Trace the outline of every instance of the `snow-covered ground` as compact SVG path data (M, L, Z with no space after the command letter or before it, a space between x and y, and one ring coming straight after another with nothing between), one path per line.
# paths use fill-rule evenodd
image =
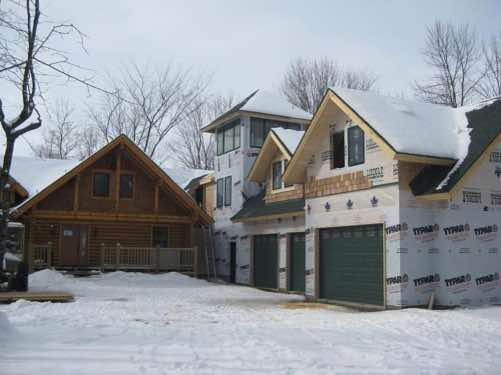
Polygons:
M0 305L0 374L161 374L360 374L499 374L501 370L501 307L461 310L433 311L410 309L401 311L361 312L330 306L301 308L301 297L260 291L247 287L212 284L177 274L151 275L118 272L86 278L71 278L46 269L30 277L32 289L68 290L76 294L76 302L63 304L18 302L10 305Z

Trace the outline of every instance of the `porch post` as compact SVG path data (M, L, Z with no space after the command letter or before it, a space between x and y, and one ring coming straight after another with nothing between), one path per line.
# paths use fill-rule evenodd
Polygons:
M100 254L101 272L104 272L105 268L105 250L104 243L101 243L100 250L101 250Z
M116 246L116 254L115 265L115 269L118 270L120 263L120 243L117 243Z
M198 278L198 247L196 246L194 247L193 248L193 256L194 258L193 263L193 267L194 277L197 278Z
M157 244L155 248L155 272L157 272L157 274L160 270L160 246Z
M50 268L52 267L52 242L49 241L48 243L47 252L47 267Z

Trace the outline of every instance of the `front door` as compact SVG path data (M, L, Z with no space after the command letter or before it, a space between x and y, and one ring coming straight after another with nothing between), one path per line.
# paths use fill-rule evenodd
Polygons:
M87 226L76 224L62 224L61 239L61 266L83 266L87 265Z
M230 242L230 282L235 284L236 280L236 242Z

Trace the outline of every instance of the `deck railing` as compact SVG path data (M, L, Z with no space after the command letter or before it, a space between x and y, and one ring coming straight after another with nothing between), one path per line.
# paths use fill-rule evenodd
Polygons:
M52 244L53 243L49 242L45 245L39 244L31 244L31 259L30 266L34 269L39 269L48 268L52 267Z
M191 272L196 275L198 272L197 251L197 247L187 248L173 248L151 247L126 247L119 244L112 247L101 245L101 270L141 270Z

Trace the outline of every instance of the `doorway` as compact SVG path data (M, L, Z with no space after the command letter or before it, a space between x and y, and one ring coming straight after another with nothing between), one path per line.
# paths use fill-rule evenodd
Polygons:
M87 231L87 226L78 224L63 224L61 227L61 266L88 266Z

